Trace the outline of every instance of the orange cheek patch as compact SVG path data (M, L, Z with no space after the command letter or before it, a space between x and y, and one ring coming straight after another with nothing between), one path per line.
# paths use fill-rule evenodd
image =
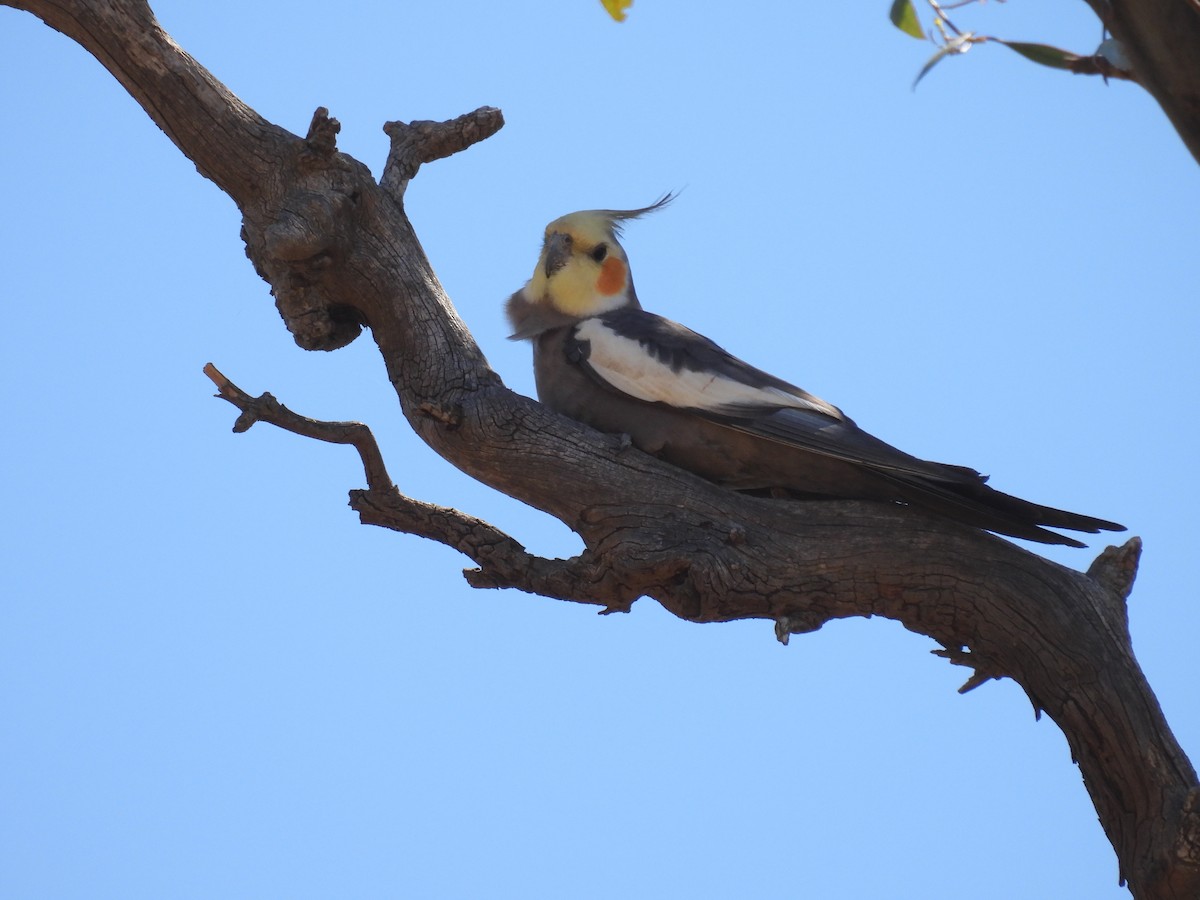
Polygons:
M599 277L597 281L597 290L602 294L608 296L616 294L624 289L626 280L626 268L623 262L618 258L610 256L602 263Z

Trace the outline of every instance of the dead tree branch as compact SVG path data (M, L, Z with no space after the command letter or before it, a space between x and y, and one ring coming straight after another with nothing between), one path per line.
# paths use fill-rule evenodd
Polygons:
M480 567L468 580L479 587L510 587L620 610L644 594L688 621L712 622L755 617L774 621L781 640L841 617L882 615L938 641L951 661L974 669L966 689L989 678L1011 677L1064 732L1128 883L1139 899L1200 896L1200 809L1195 772L1170 730L1132 652L1124 608L1140 552L1137 539L1102 553L1086 575L1054 564L1002 540L899 507L855 502L784 503L733 494L644 455L617 437L601 435L504 388L451 305L422 251L400 200L419 165L466 147L500 128L500 113L485 109L448 123L389 124L392 146L382 187L362 164L336 150L337 122L319 109L304 139L262 120L166 36L140 0L4 0L68 34L104 63L188 157L238 203L248 252L300 347L335 350L370 328L408 423L433 450L475 478L563 521L581 536L587 550L575 560L547 560L528 555L516 540L472 516L406 498L393 485L366 426L304 420L268 397L250 398L213 370L221 395L242 409L241 426L264 420L308 436L353 444L362 456L368 487L351 495L363 521L435 539L463 551ZM1139 80L1152 85L1157 46L1133 27L1133 4L1117 4L1110 28L1134 42ZM1163 97L1178 85L1163 74Z

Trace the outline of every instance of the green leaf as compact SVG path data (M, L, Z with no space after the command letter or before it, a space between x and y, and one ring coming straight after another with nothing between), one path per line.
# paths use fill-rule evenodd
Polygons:
M602 5L614 20L618 22L624 22L627 16L627 10L632 4L634 0L601 0Z
M894 0L889 13L890 20L897 28L915 38L924 40L926 36L923 31L911 0Z
M1053 68L1071 70L1074 64L1081 58L1077 55L1053 46L1035 43L1009 41L994 39L1028 59L1036 63Z

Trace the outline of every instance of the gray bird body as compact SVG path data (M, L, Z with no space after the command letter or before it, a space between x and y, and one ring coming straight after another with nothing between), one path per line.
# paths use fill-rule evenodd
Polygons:
M627 435L637 448L730 489L796 498L813 497L868 500L909 505L985 530L1045 543L1085 546L1044 526L1087 532L1124 529L1116 523L1036 504L996 491L974 469L920 460L866 433L834 406L729 354L715 343L681 325L641 309L612 223L644 213L645 209L626 214L603 211L578 212L550 224L536 276L508 300L507 311L516 338L532 340L537 396L552 409L604 432Z

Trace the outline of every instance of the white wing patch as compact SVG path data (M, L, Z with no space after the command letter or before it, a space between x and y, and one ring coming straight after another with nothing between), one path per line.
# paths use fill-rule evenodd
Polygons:
M575 328L576 337L591 344L587 362L597 375L617 390L644 401L664 403L674 407L700 410L718 414L728 414L751 408L791 408L807 410L829 415L829 408L775 387L755 387L711 371L696 371L682 368L677 372L651 354L635 340L616 333L597 318L589 318Z

